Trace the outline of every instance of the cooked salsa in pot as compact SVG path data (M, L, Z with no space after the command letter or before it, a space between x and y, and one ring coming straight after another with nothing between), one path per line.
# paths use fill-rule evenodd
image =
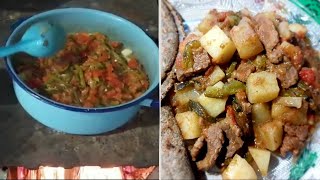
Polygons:
M142 66L134 55L130 49L124 48L123 44L119 42L110 40L107 36L100 33L86 33L82 32L68 35L65 48L52 57L46 58L42 58L38 61L21 64L17 67L17 71L21 79L31 88L43 95L61 103L75 106L88 107L102 107L118 105L127 102L136 98L143 94L149 88L149 82L148 77Z

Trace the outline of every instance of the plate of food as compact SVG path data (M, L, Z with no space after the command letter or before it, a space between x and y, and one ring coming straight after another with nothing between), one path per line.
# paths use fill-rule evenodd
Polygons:
M161 90L161 176L165 178L197 179L201 178L214 179L315 179L320 176L316 169L320 167L319 155L320 147L318 139L320 135L319 124L319 72L319 38L316 33L319 28L317 13L319 2L279 1L244 1L240 0L230 1L184 1L168 0L161 4L161 19L170 19L162 23L161 35L166 41L160 42L162 83Z

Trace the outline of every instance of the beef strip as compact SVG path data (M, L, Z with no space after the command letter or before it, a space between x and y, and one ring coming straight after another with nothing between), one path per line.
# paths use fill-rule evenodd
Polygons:
M246 137L250 137L251 134L250 129L250 121L248 117L248 115L243 112L240 112L236 113L236 121L244 136Z
M198 40L199 38L197 35L193 34L189 34L184 41L181 42L179 46L179 52L176 58L176 72L177 78L180 82L184 80L188 77L192 76L196 73L201 72L207 69L209 66L211 62L210 58L208 54L204 49L203 47L200 47L194 50L193 51L193 58L194 64L193 62L193 67L186 69L183 68L183 54L186 46L188 42L190 42L194 40Z
M284 137L281 148L280 149L281 154L284 158L286 156L287 152L292 152L294 156L297 156L302 148L304 147L304 142L299 140L297 137L293 136L288 136L288 135Z
M287 152L292 152L294 156L297 156L302 148L303 148L306 140L308 136L308 130L309 126L307 125L292 125L287 123L284 127L285 136L283 140L282 145L280 149L281 154L284 158L286 156Z
M241 138L242 133L236 122L235 117L235 113L231 106L227 106L227 115L225 119L218 122L214 124L212 124L207 128L203 130L203 136L199 137L191 150L191 155L193 160L196 160L196 158L204 144L204 139L207 143L207 152L206 157L202 160L197 162L197 166L199 170L207 170L211 168L215 164L217 157L218 157L224 142L224 138L223 134L224 132L229 140L229 144L227 148L226 158L231 158L237 150L241 148L244 142Z
M278 65L271 64L267 64L267 70L276 74L277 78L279 79L281 83L280 83L282 88L288 88L297 83L298 79L298 73L295 67L289 62L284 62Z
M204 146L205 136L203 135L197 139L190 152L193 162L194 160L195 162L198 155L199 154L201 149Z
M280 46L279 45L271 51L267 51L267 55L269 62L274 63L272 64L277 64L281 62L282 61L283 53Z
M219 126L214 124L207 129L204 130L203 134L206 140L207 144L207 153L204 159L200 161L197 162L197 166L199 170L203 170L204 171L209 169L214 165L217 158L224 142L224 139L223 132L219 127Z
M195 72L202 71L208 68L210 64L211 61L208 54L204 49L204 48L201 47L194 51L193 55L194 59L193 71Z
M251 131L250 126L251 123L248 117L249 114L251 113L252 105L248 102L247 97L245 91L241 91L237 93L236 92L235 98L236 96L236 103L237 103L241 106L241 110L240 112L236 112L236 120L237 124L240 128L244 135L244 136L248 137L251 135Z
M273 23L265 14L259 13L254 18L256 22L256 25L255 30L258 35L260 40L261 40L264 45L267 52L270 51L278 44L279 40L279 35Z
M161 157L160 162L161 163L160 170L162 179L194 179L193 171L191 167L181 133L170 107L164 106L166 107L161 107L161 122L160 120L161 128L160 130L161 134L161 144L160 153Z
M230 106L228 106L225 120L221 121L218 122L219 127L225 132L226 136L229 140L229 144L227 148L227 151L226 158L231 158L237 150L241 148L244 142L243 141L241 138L242 135L241 130L238 126L235 119L235 113L232 107Z
M308 130L309 126L307 125L293 125L286 123L284 127L284 130L288 135L293 136L297 136L299 140L303 141L306 140L306 139L308 135Z
M245 91L239 91L241 92L237 92L235 95L237 102L241 105L242 111L243 112L246 114L247 114L251 113L252 107L252 105L248 102L247 98L246 93Z
M246 82L247 79L251 73L255 71L255 66L252 64L246 63L248 62L241 61L241 62L235 73L235 78L239 80L239 81Z

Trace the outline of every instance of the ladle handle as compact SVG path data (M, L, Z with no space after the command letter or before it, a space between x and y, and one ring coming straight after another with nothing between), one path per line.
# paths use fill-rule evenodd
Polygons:
M17 43L17 44L5 47L0 48L0 58L1 58L14 54L18 52L21 52L25 51L28 46L29 48L31 44L35 42L33 41L21 41Z

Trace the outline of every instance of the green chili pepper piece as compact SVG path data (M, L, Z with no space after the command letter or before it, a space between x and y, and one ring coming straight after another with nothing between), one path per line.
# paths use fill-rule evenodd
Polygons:
M187 82L176 83L175 85L175 89L178 91L182 90L194 84L194 82L192 81L185 81Z
M227 78L230 78L236 67L237 63L238 62L232 62L231 64L226 71L226 74Z
M231 27L238 25L241 19L239 16L235 15L230 15L227 17L230 23Z
M188 105L189 105L189 109L192 111L193 111L198 115L201 117L206 118L208 118L209 117L206 111L202 106L201 104L195 101L189 100Z
M193 56L193 50L199 48L201 46L200 41L196 40L195 40L188 42L186 46L185 47L183 54L183 61L184 69L192 68L193 66L194 61Z
M75 67L79 77L80 82L80 86L83 88L86 86L84 78L83 71L80 66L76 65Z
M306 94L304 90L299 88L290 88L286 90L282 93L282 96L287 97L306 97Z
M224 90L222 87L222 89L214 87L210 86L212 87L208 87L205 92L205 96L213 98L222 98L227 96L227 95Z
M261 70L265 70L266 67L267 57L264 55L260 56L256 56L258 57L253 61L253 63L257 68Z
M246 87L242 82L235 80L233 80L227 83L220 89L212 86L213 87L208 87L205 92L205 96L213 98L220 98L227 97L227 96L235 94L240 91L246 89Z
M297 86L301 89L305 91L307 91L309 88L309 86L305 83L302 81L300 81Z
M236 80L233 80L227 83L223 86L223 89L225 89L226 93L230 95L231 95L235 94L241 90L245 90L246 89L246 85L245 87L244 83L241 82Z

